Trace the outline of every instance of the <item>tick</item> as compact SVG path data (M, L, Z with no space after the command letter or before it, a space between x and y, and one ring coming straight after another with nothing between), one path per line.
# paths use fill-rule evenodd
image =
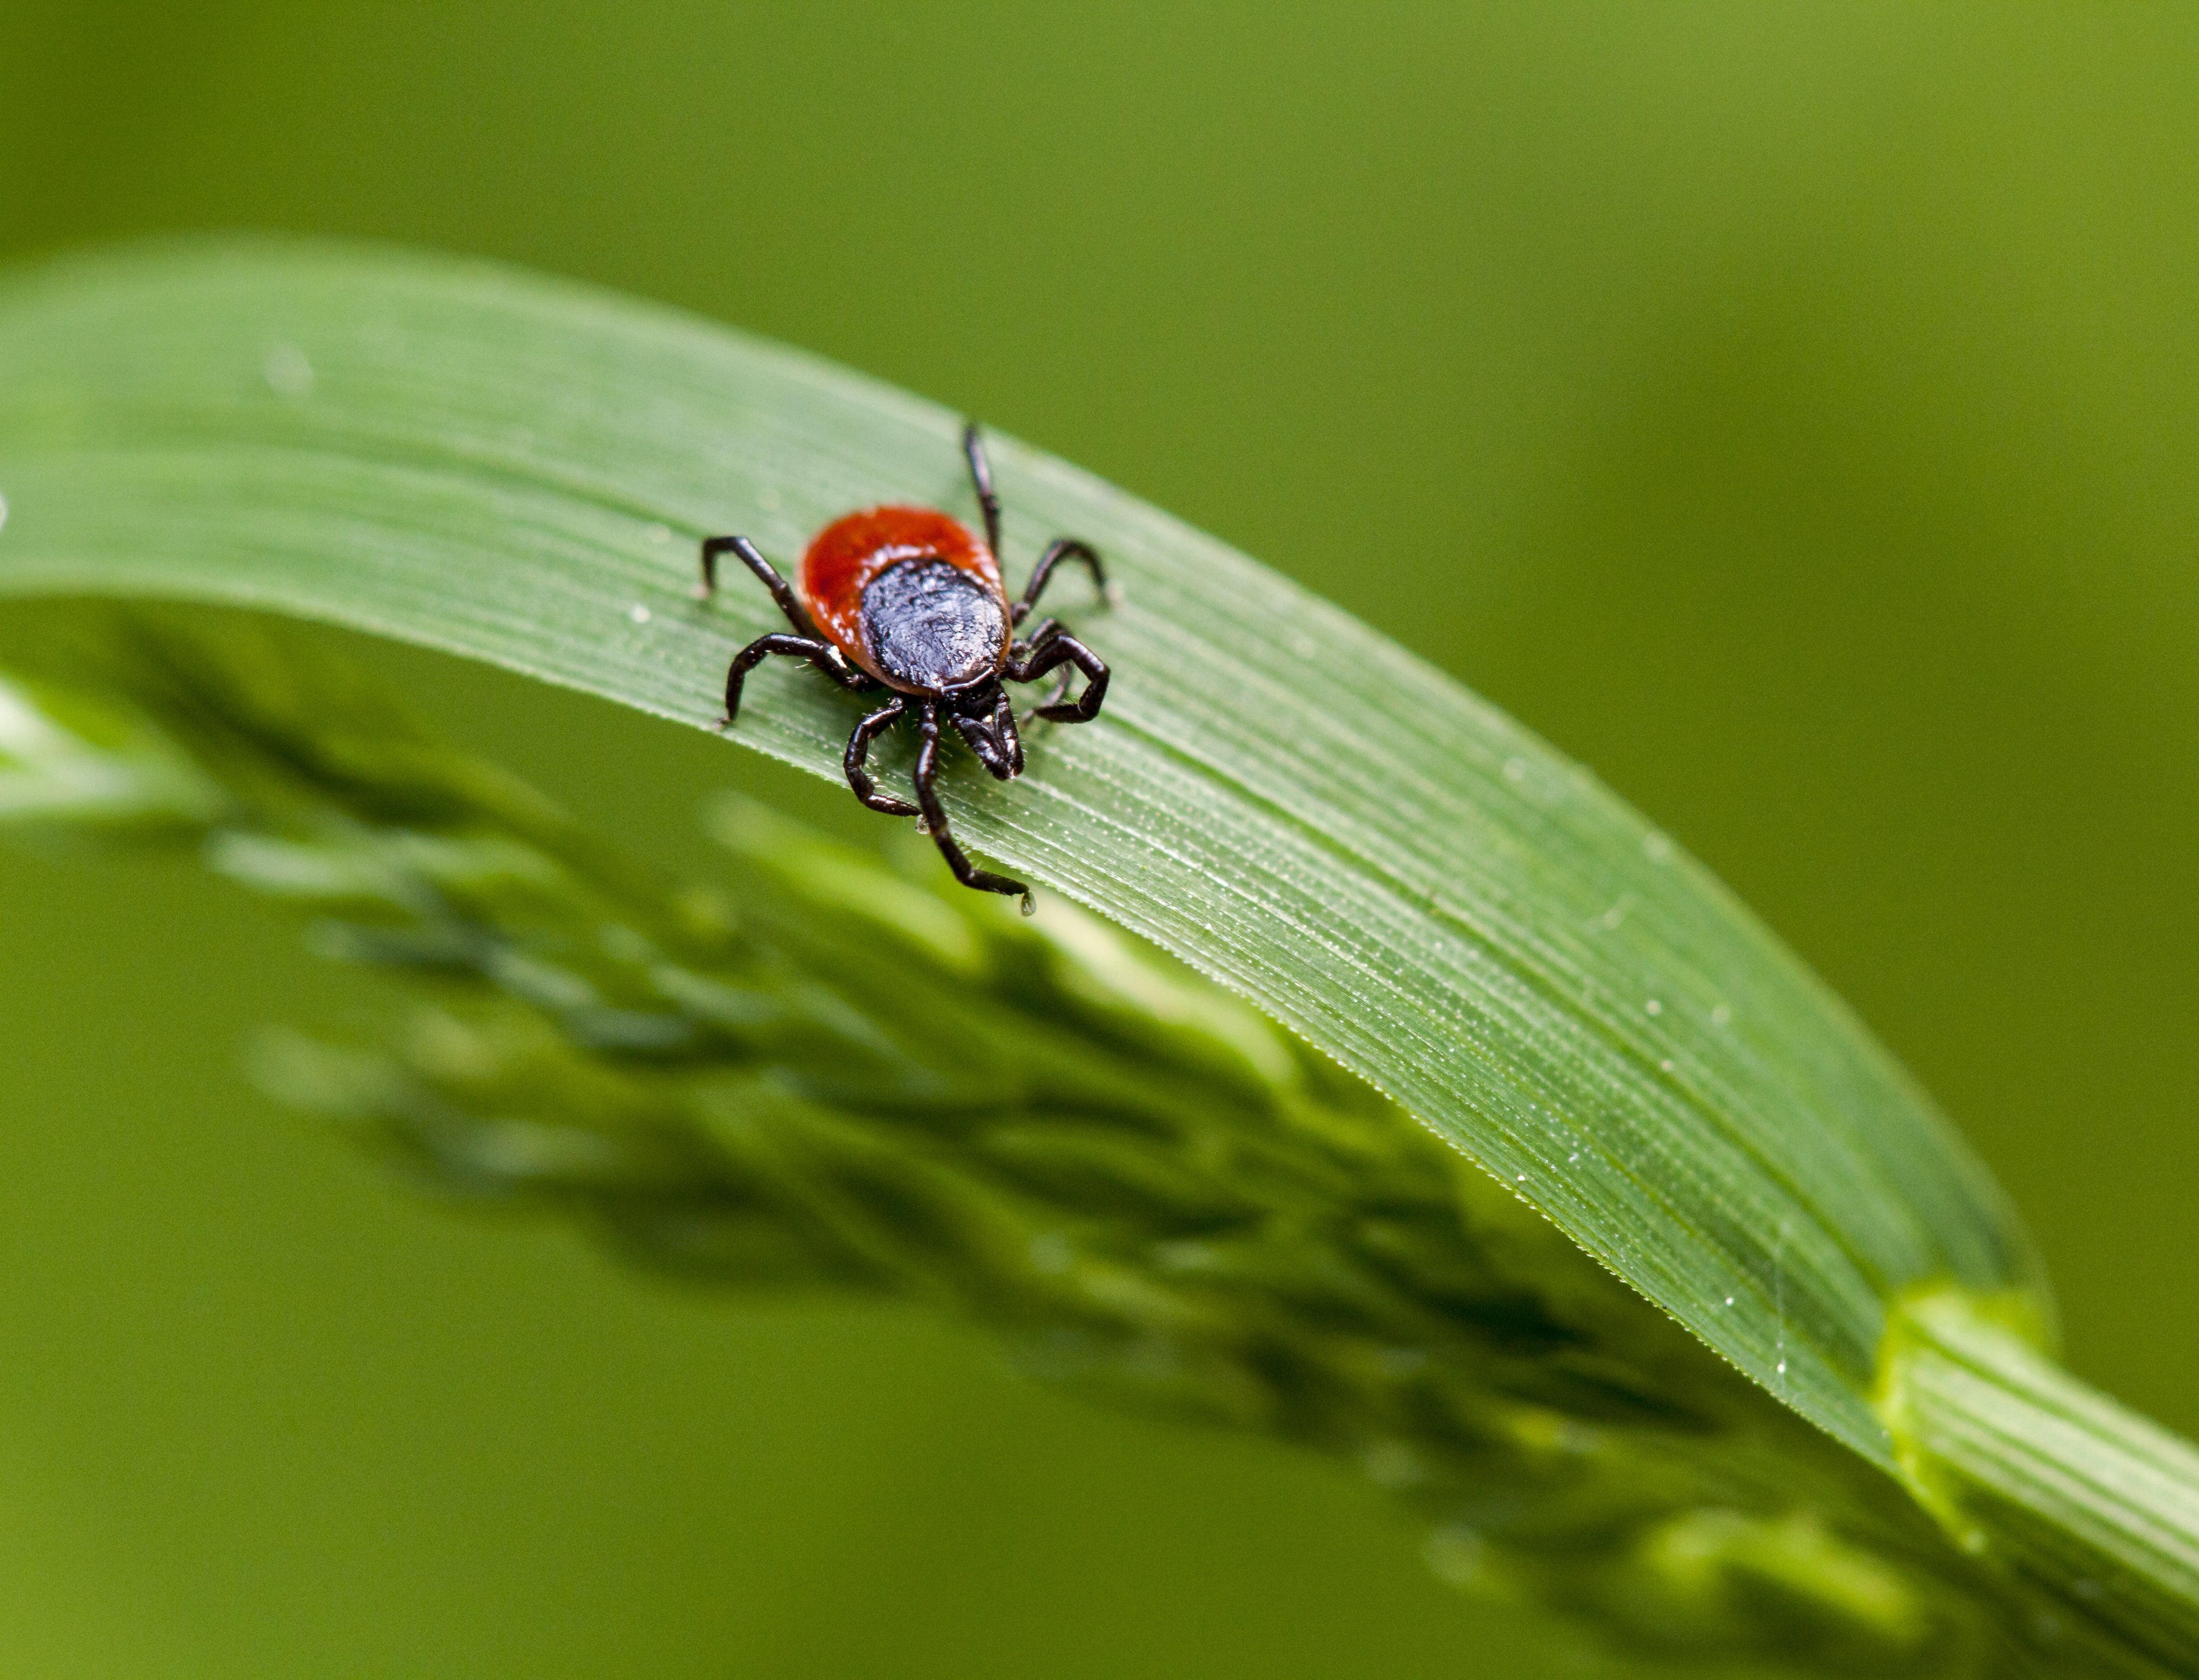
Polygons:
M893 697L855 725L843 761L847 781L863 805L893 816L918 816L961 884L973 889L1021 897L1027 915L1033 901L1024 884L974 866L954 838L936 789L943 718L997 780L1012 780L1024 767L1024 748L1003 682L1029 683L1061 669L1055 691L1030 715L1062 723L1088 722L1098 715L1109 684L1109 667L1050 617L1025 636L1018 633L1060 564L1083 563L1105 598L1111 594L1099 553L1081 540L1057 539L1043 551L1019 599L1007 600L998 567L1000 507L978 426L965 427L962 446L983 517L984 540L946 512L911 505L882 505L849 513L824 528L808 545L792 588L744 535L712 536L702 543L700 597L715 593L719 555L735 553L769 592L796 633L765 634L742 649L728 669L721 730L734 723L747 674L773 654L803 658L843 687L862 694L890 690ZM902 718L914 718L920 742L913 776L915 805L879 789L866 766L871 745L880 734ZM1073 679L1065 666L1082 674L1086 683L1074 701L1066 697Z

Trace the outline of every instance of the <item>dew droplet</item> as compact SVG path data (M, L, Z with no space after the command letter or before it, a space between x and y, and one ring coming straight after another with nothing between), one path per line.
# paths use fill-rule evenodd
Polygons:
M303 352L295 345L286 342L272 345L264 355L261 370L265 384L278 395L289 399L301 399L310 394L315 382L315 372Z
M1432 1533L1425 1543L1424 1555L1426 1566L1440 1582L1457 1589L1477 1585L1486 1566L1486 1546L1479 1536L1461 1525L1454 1525Z
M1732 1018L1732 1012L1729 1006L1722 1002L1713 1007L1709 1017L1713 1026L1722 1028L1729 1024Z
M1418 1456L1410 1446L1399 1441L1379 1441L1368 1445L1362 1456L1362 1463L1370 1478L1381 1486L1394 1488L1408 1487L1421 1480L1425 1473Z
M1646 1012L1652 1017L1660 1016L1664 1008L1660 1000L1651 998L1647 1000L1644 1006Z
M1652 862L1662 864L1670 860L1673 852L1672 844L1669 837L1660 832L1653 831L1643 837L1642 846L1645 855Z
M652 615L650 610L646 605L638 603L630 607L627 615L634 625L645 625L651 621Z
M1030 1245L1030 1259L1035 1267L1041 1272L1056 1275L1067 1271L1072 1263L1073 1253L1067 1238L1059 1232L1049 1232L1033 1236Z
M1036 901L1033 892L1025 890L1019 900L1019 912L1025 919L1035 916L1036 907Z

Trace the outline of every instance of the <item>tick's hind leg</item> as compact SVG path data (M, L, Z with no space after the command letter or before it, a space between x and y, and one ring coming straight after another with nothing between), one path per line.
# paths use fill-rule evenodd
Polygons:
M1094 653L1048 621L1020 657L1012 656L1005 674L1012 680L1029 682L1065 664L1073 666L1088 679L1083 691L1074 703L1065 700L1067 676L1049 701L1035 709L1033 715L1055 722L1088 722L1098 715L1110 682L1111 670Z
M868 808L895 817L919 815L920 808L896 796L879 791L866 766L869 749L872 740L906 713L908 703L905 697L897 697L888 704L864 717L856 726L849 741L843 763L846 779L859 800Z
M730 727L737 717L746 674L773 655L807 658L840 685L860 692L878 686L866 674L849 669L835 648L820 639L775 633L761 637L745 646L734 658L728 671L725 691L725 715L716 726L720 731Z
M968 888L1022 898L1024 914L1031 913L1035 904L1026 884L975 866L952 837L948 819L935 787L940 742L940 729L936 706L926 702L919 716L921 744L913 779L927 830L959 881Z
M720 555L729 551L736 554L763 584L798 634L814 637L816 629L790 586L745 535L727 535L706 538L701 545L701 580L694 592L697 598L707 598L715 594L717 586L717 561Z

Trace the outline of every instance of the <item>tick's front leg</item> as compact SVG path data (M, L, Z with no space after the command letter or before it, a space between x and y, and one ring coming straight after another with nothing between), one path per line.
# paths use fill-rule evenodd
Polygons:
M860 801L868 808L895 817L919 815L919 808L896 796L879 791L866 766L869 749L872 740L906 713L908 703L905 697L899 697L860 720L850 737L843 759L843 768L848 782Z
M975 866L952 837L946 814L935 790L941 732L935 706L926 703L919 715L922 742L913 779L928 831L959 881L968 888L1022 898L1024 913L1030 914L1035 905L1026 884Z
M1051 721L1088 722L1098 715L1111 676L1107 665L1075 638L1052 627L1053 633L1035 639L1032 650L1021 659L1012 659L1006 674L1017 682L1030 681L1065 664L1073 666L1087 678L1086 688L1075 702L1065 702L1065 683L1047 703L1035 709L1034 715Z

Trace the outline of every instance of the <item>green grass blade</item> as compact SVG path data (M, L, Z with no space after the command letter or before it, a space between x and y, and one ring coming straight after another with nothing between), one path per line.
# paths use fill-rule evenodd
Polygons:
M1054 606L1116 667L1106 718L1038 740L1025 781L1000 788L959 764L948 803L974 848L1110 915L1232 987L1403 1103L1773 1393L1881 1465L1893 1455L1867 1396L1890 1299L1924 1279L2040 1292L2027 1247L1993 1186L1922 1095L1817 981L1704 872L1586 775L1437 671L1221 544L1061 464L1002 439L995 446L1012 574L1057 532L1094 540L1127 586L1112 611L1064 586ZM973 512L954 441L959 417L811 359L669 312L498 268L382 253L248 244L146 250L36 270L0 292L0 592L132 593L227 601L338 622L487 660L694 725L707 722L731 650L772 623L768 602L739 586L709 609L687 598L697 537L739 529L782 558L847 506L906 498ZM854 715L847 697L782 670L755 681L738 740L827 776Z
M2176 1671L2190 1672L2199 1646L2199 1450L2074 1380L1958 1291L1926 1291L1903 1304L1896 1315L1882 1380L1881 1409L1893 1432L1905 1479L1967 1553L1992 1559L2039 1599L2035 1617L2067 1648L2093 1648L2097 1669L2134 1650Z

